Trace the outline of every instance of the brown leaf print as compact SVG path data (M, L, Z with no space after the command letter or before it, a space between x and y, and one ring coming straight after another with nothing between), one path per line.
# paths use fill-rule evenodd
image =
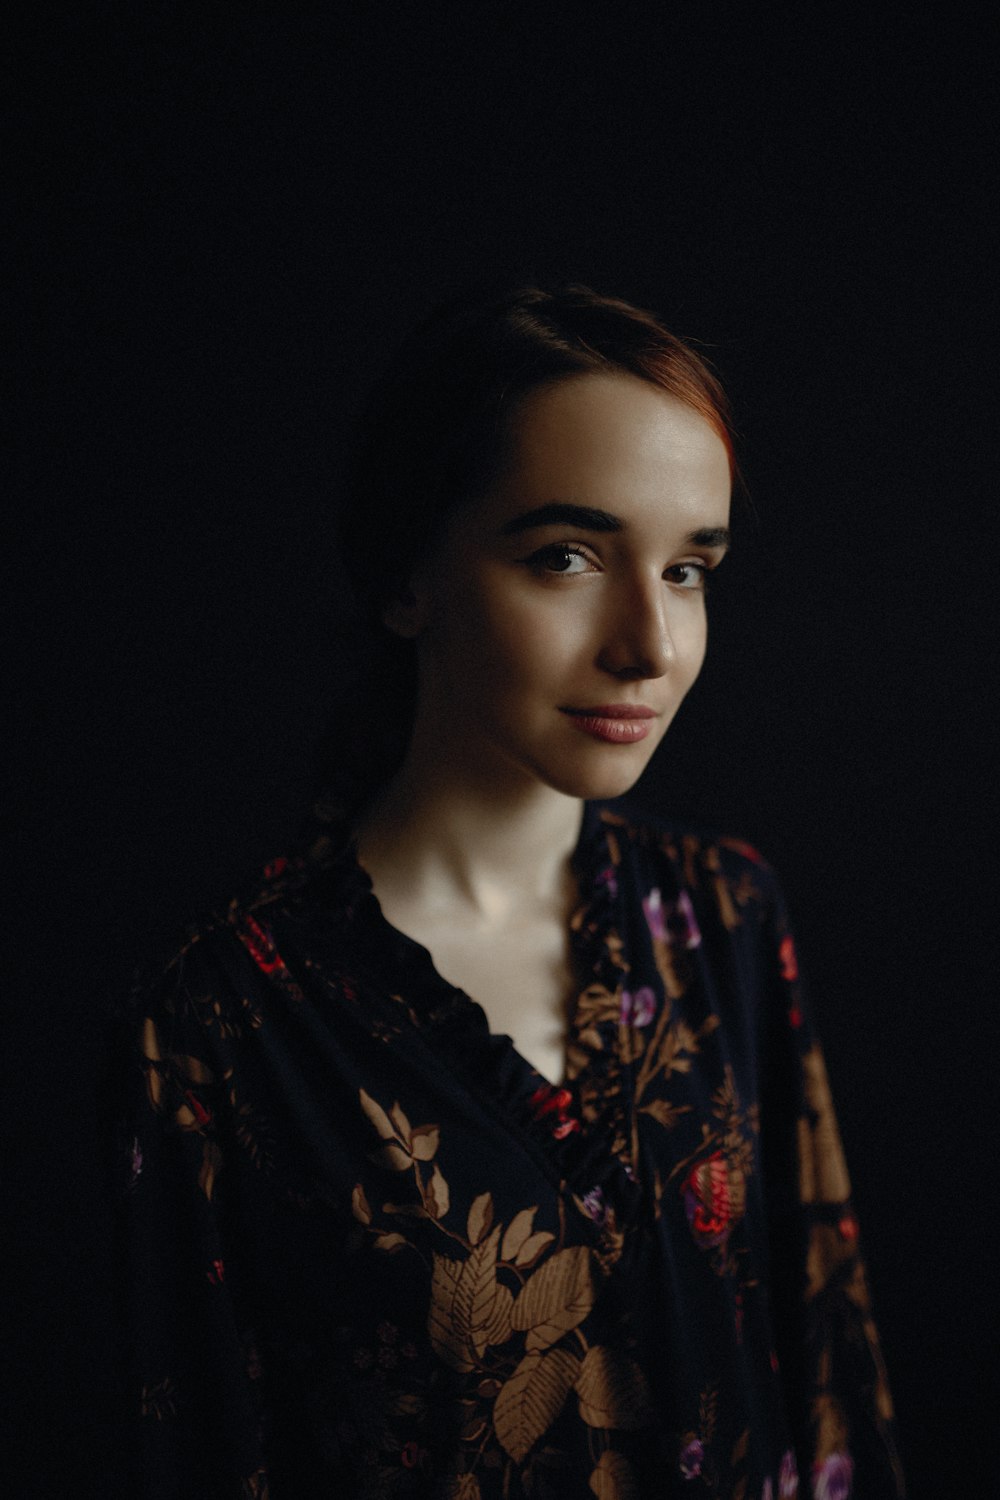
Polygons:
M501 1248L501 1260L509 1261L516 1257L522 1246L530 1235L537 1210L537 1204L518 1213L511 1222L504 1235Z
M362 1087L359 1091L361 1107L375 1129L377 1134L384 1140L390 1140L396 1135L389 1117L379 1104Z
M638 1365L625 1355L602 1346L594 1346L587 1351L577 1379L576 1390L581 1418L591 1427L633 1430L644 1426L652 1418L652 1406L646 1381Z
M400 1141L409 1144L412 1133L412 1128L408 1119L398 1102L393 1103L390 1112L390 1118L394 1130Z
M440 1219L447 1215L450 1205L450 1195L448 1186L439 1167L435 1164L430 1181L423 1190L423 1196L424 1206L428 1214L435 1219Z
M799 1120L800 1178L800 1195L802 1202L842 1202L850 1196L851 1189L833 1106L823 1055L818 1046L814 1046L802 1060L806 1100L813 1117Z
M486 1310L486 1319L480 1331L474 1328L474 1338L477 1351L481 1356L489 1346L503 1345L512 1336L511 1315L513 1303L513 1295L507 1287L496 1284L493 1297Z
M372 1212L362 1185L358 1183L354 1188L352 1194L352 1212L355 1218L362 1224L366 1226L370 1225L372 1221Z
M578 1367L578 1360L569 1351L548 1349L528 1353L505 1383L496 1401L493 1411L494 1428L499 1442L516 1463L522 1463L535 1443L546 1433L559 1414L574 1383Z
M692 1105L675 1105L665 1100L655 1100L641 1108L640 1113L648 1114L667 1129L672 1129L681 1115L691 1111Z
M186 1131L197 1130L208 1118L198 1102L186 1091L214 1083L214 1074L201 1059L191 1055L165 1051L157 1026L150 1016L143 1021L142 1050L147 1063L144 1069L149 1100L154 1110L161 1114L170 1114L181 1129Z
M437 1151L440 1141L440 1127L424 1125L416 1128L412 1133L410 1140L410 1147L413 1156L416 1160L425 1161L432 1160Z
M389 1253L396 1253L409 1243L404 1236L396 1232L379 1235L373 1242L374 1248Z
M554 1241L556 1235L547 1231L539 1231L525 1240L518 1252L514 1263L521 1269L528 1268L535 1263L548 1245Z
M601 1456L597 1465L590 1476L589 1487L598 1500L638 1500L638 1491L634 1473L627 1459L623 1455L607 1449Z
M476 1352L481 1356L488 1344L505 1341L510 1335L510 1312L512 1299L508 1290L497 1285L496 1264L501 1227L497 1226L488 1237L474 1248L462 1268L455 1306L460 1307L465 1318L469 1337Z
M428 1314L428 1334L435 1353L452 1368L462 1373L470 1371L475 1361L471 1343L470 1313L471 1283L463 1281L464 1262L435 1253L433 1259L431 1298Z
M173 1381L169 1376L154 1385L143 1384L141 1392L140 1409L142 1417L154 1416L159 1422L176 1416L176 1389Z
M494 1213L492 1194L487 1191L478 1195L474 1200L470 1208L467 1221L467 1236L470 1242L474 1246L480 1242L491 1227Z
M548 1348L567 1332L579 1325L591 1310L595 1296L590 1252L585 1246L577 1246L560 1251L541 1266L524 1286L514 1302L511 1325L518 1331L529 1331L525 1346L530 1352Z
M241 1480L241 1494L242 1500L269 1500L269 1484L267 1472L261 1469Z
M445 1492L446 1500L481 1500L481 1491L478 1478L473 1474L468 1473L452 1477L448 1482L448 1486Z

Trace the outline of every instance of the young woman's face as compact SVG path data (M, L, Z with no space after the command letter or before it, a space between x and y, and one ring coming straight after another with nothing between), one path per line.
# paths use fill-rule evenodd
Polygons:
M422 735L439 736L441 760L477 769L492 781L533 779L577 798L608 798L624 793L638 779L700 670L706 648L705 577L726 552L731 479L726 447L710 424L685 404L635 376L586 374L562 380L530 395L515 415L509 463L486 496L452 513L442 538L413 579L411 600L390 623L416 638L420 676L418 723Z

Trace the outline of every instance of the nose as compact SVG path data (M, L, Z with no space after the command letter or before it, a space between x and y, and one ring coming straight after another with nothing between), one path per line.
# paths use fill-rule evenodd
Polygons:
M602 669L621 679L633 680L658 678L666 674L677 654L670 626L667 592L659 576L649 584L632 581L625 583L617 593L606 621L604 640L597 660Z

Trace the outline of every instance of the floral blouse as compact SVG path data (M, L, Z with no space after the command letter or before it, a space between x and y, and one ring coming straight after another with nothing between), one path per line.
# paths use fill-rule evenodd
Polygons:
M567 1083L553 1086L489 1026L480 1005L437 973L426 950L387 923L343 829L330 826L304 856L271 864L257 893L201 924L160 975L136 990L123 1193L136 1495L176 1500L446 1497L450 1500L643 1500L674 1496L758 1500L864 1500L903 1494L885 1381L822 1056L806 1012L782 897L772 870L745 844L626 821L615 809L588 803L575 859L581 899L571 925L578 989L569 1019Z

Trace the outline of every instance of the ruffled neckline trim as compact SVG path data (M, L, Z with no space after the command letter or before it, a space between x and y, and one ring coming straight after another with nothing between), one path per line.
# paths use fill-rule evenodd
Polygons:
M552 1084L531 1065L505 1033L493 1032L482 1004L439 974L429 949L398 929L384 916L370 877L358 861L356 845L346 821L338 819L322 823L304 856L313 912L335 922L357 952L370 978L388 993L399 987L399 975L406 975L405 1009L483 1098L483 1081L491 1080L490 1094L508 1123L513 1123L556 1181L578 1195L598 1227L609 1203L615 1203L618 1219L633 1216L636 1188L625 1163L610 1147L615 1134L612 1121L581 1107L582 1068L564 1084ZM587 1046L580 996L597 984L612 994L620 990L624 973L618 938L621 928L613 828L623 820L602 803L586 802L577 843L571 857L580 895L571 919L571 950L578 995L569 1019L570 1055L587 1058L586 1069L605 1070L613 1057L613 1047Z

